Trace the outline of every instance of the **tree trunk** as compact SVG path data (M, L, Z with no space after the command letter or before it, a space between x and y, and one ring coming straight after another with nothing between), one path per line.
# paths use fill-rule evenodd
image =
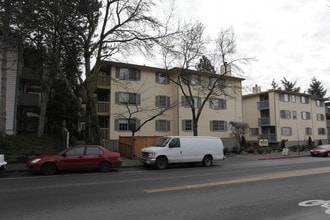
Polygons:
M48 92L42 92L41 95L41 100L40 113L38 127L37 135L40 137L44 134L44 130L46 117L46 113L48 100L49 94Z

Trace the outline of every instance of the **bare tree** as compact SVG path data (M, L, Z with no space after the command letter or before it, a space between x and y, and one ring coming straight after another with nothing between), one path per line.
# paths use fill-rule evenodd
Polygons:
M237 71L237 72L241 72L244 73L243 69L239 66L241 65L245 65L251 63L251 62L256 60L256 58L254 57L247 57L238 53L237 48L236 39L234 31L231 27L226 29L221 29L215 42L216 47L217 51L216 52L216 56L220 58L221 66L225 67L224 68L222 72L224 74L228 74L230 71L229 67L230 68Z
M141 97L149 93L147 92L148 88L146 83L142 83L140 87L134 90L130 83L123 83L117 82L125 93L126 94L118 93L116 95L116 100L117 104L122 105L125 110L121 109L121 111L114 114L118 120L126 120L128 126L127 130L131 131L132 136L148 123L152 121L160 116L165 116L166 112L172 109L177 105L177 101L171 102L170 97L166 97L166 100L158 100L156 95L156 103L154 99L155 96L151 95L146 97ZM150 103L149 105L145 103ZM151 99L151 101L147 101Z
M242 144L242 140L244 135L245 135L248 128L249 127L247 123L239 122L230 121L231 128L232 132L231 134L237 141L240 145Z
M178 86L183 98L179 101L182 105L190 108L192 116L193 135L198 136L198 125L200 117L206 104L213 98L221 96L226 96L235 95L234 88L237 85L229 84L226 80L227 76L191 70L190 68L193 67L197 60L205 51L206 41L204 35L204 25L199 22L191 22L183 25L180 30L180 34L174 39L166 41L165 47L163 49L164 60L166 68L169 69L169 73L168 73L170 80ZM179 67L172 69L169 68L169 64L173 64L175 59L180 61Z
M77 22L72 16L66 17L67 14L63 14L62 17L67 22L68 26L78 34L78 38L83 48L83 69L85 80L83 80L83 76L78 76L83 87L84 100L86 104L86 108L88 136L100 142L100 135L94 100L94 92L97 76L100 70L102 60L112 56L117 53L130 52L138 50L144 53L150 52L154 44L159 42L159 40L172 34L167 32L168 30L164 24L151 15L155 4L153 0L114 0L95 1L81 1L78 7L82 8L83 22ZM63 38L63 43L66 45L70 43ZM95 63L94 68L91 68L91 63ZM75 10L73 6L70 10ZM62 35L65 33L59 33Z

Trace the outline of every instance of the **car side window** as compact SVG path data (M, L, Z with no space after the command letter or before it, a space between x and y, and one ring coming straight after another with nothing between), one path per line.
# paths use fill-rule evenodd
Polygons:
M67 157L68 156L82 156L84 153L84 147L79 147L77 148L76 148L69 150L65 153Z
M178 138L173 138L169 145L170 148L179 148L180 146L180 139Z
M102 151L97 147L87 147L86 150L86 155L103 155L103 151Z

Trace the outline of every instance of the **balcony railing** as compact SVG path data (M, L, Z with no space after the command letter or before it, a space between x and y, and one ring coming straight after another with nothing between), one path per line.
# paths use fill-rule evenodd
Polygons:
M259 127L266 126L270 126L270 118L268 117L263 117L258 119Z
M98 101L97 104L97 113L100 114L109 114L110 112L110 104L111 103L107 102Z
M98 76L97 81L97 87L100 88L110 88L110 81L111 81L109 76Z
M268 139L269 144L270 143L274 143L277 142L276 134L261 134L260 137L260 139Z
M269 101L262 101L257 103L258 105L258 110L264 110L269 109Z

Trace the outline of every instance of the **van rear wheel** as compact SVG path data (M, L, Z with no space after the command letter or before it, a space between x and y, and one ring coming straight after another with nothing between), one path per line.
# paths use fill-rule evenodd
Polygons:
M156 168L159 169L164 169L166 168L168 163L166 158L162 157L161 157L157 159L155 165Z
M202 162L204 166L208 167L212 165L212 157L208 155L206 155L203 160Z

